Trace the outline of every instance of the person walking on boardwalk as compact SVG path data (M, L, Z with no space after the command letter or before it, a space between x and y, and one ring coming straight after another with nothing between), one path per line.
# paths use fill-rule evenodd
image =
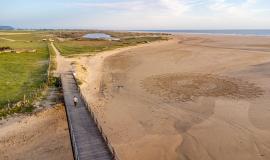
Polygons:
M73 98L74 105L76 108L78 101L78 99L75 95Z

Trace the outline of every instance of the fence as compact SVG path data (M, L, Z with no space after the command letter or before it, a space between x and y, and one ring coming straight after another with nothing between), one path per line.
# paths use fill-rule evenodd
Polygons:
M48 48L49 56L49 60L47 72L47 84L49 81L50 76L51 78L51 65L52 57L51 53L52 55L51 50L49 47L49 43L47 46Z
M110 150L114 158L114 160L120 160L118 155L117 154L117 153L114 148L112 144L105 134L97 118L96 117L94 112L92 111L90 106L86 100L86 99L82 93L80 88L78 84L78 82L74 74L72 74L73 78L75 79L76 85L79 91L80 95L81 96L84 103L87 107L89 111L91 116L94 120L99 130L102 135L102 136Z

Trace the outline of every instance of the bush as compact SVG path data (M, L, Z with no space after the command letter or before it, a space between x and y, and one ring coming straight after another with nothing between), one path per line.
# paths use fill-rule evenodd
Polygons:
M50 77L49 80L49 86L53 86L58 88L61 87L61 78L59 77Z
M15 105L11 107L8 107L0 109L0 120L7 117L9 115L11 115L15 113L30 113L34 110L34 106L28 103L27 104L23 104Z
M0 47L0 51L11 50L12 50L12 48L7 46L5 47Z

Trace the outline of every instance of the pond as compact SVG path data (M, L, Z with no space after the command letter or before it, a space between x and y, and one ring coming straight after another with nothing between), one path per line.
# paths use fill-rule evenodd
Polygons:
M109 35L104 33L90 33L92 34L87 34L83 36L84 38L91 39L103 39L110 40L113 38Z

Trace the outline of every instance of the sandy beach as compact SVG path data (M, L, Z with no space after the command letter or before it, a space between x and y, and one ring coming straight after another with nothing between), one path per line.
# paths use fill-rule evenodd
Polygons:
M79 0L71 1L35 0L5 1L1 2L0 19L0 160L86 160L90 159L115 160L270 160L270 0L130 0Z
M205 160L211 159L234 160L241 160L270 159L270 126L269 93L270 87L269 82L270 52L270 38L264 37L232 36L188 35L181 36L179 35L168 41L157 42L136 47L102 53L92 57L82 57L75 60L77 65L76 69L78 77L83 81L82 89L92 107L101 122L108 137L112 142L120 158L132 160L182 159Z
M72 160L73 158L66 119L65 111L63 106L57 106L57 107L46 109L40 112L30 116L22 116L10 118L7 120L2 120L0 127L0 159L3 160L27 160L32 159L38 160L42 159L59 160L59 159Z

